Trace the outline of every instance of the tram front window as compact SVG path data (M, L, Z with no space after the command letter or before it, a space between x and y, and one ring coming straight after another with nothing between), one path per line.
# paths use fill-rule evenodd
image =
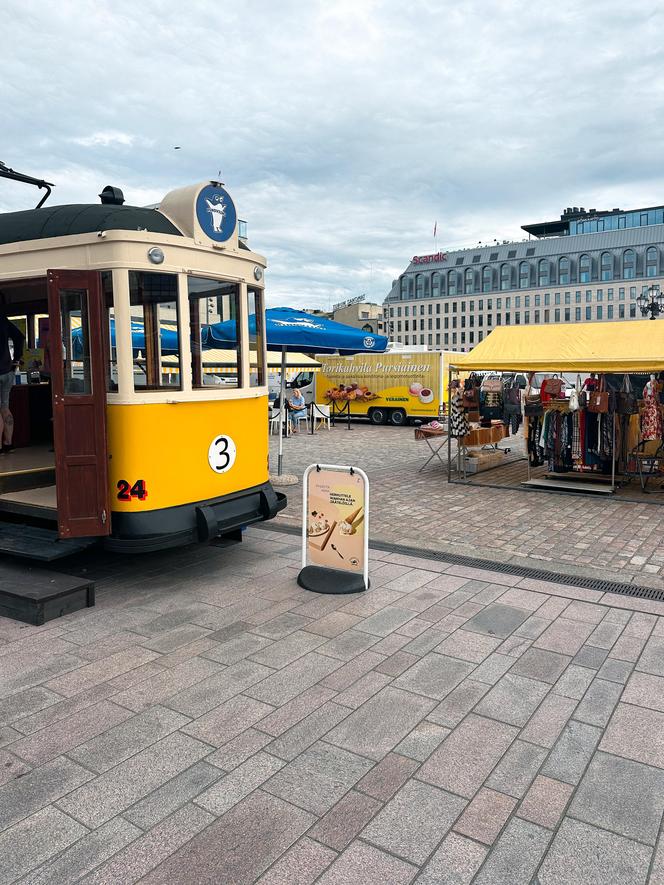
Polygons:
M179 316L177 300L178 278L173 274L129 271L132 346L134 367L134 386L136 390L181 389L181 365Z
M188 277L192 363L192 381L194 390L218 385L227 388L237 388L243 385L241 356L240 291L238 284L196 277ZM215 327L215 343L208 341L204 348L206 328L211 325Z
M266 384L264 319L263 302L263 289L249 288L248 293L250 368L250 387L260 387Z

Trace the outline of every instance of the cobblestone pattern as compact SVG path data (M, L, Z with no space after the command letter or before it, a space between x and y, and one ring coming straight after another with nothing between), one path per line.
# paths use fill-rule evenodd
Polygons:
M284 441L284 470L301 476L306 466L314 462L357 465L366 471L372 482L371 539L402 543L419 549L453 552L500 561L511 561L568 574L594 574L600 578L664 588L664 549L659 542L664 533L664 507L652 505L664 501L661 483L654 483L647 503L560 493L448 484L446 468L435 460L422 472L418 471L430 453L425 441L415 441L413 428L374 427L354 421L349 432L341 423L328 432L325 428L312 436L301 433ZM300 485L287 488L289 506L279 518L290 523L300 524L301 491ZM522 449L522 439L519 435L503 445ZM270 440L272 461L276 464L276 437Z
M98 605L35 628L0 618L0 883L231 883L355 885L394 883L639 883L664 881L664 622L661 605L541 582L532 587L519 579L381 552L372 557L372 589L356 596L318 596L296 586L299 551L292 538L269 530L251 530L242 545L188 549L128 560L110 557L98 563Z

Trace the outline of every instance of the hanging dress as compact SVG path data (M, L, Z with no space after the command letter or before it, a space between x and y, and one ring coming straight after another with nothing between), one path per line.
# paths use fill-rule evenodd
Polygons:
M641 429L642 441L660 439L662 435L662 419L659 404L659 385L656 383L648 382L643 390L644 408L641 419Z
M463 401L460 389L456 388L451 398L450 409L450 436L457 438L465 437L469 433L470 429L466 413L463 407Z

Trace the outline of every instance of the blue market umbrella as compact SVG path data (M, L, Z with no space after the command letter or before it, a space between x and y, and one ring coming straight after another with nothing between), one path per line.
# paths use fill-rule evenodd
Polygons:
M278 350L282 353L281 376L279 446L277 475L281 475L283 455L283 409L285 386L285 352L334 353L349 355L363 352L380 353L386 351L388 340L386 336L377 335L321 317L290 308L271 308L266 311L266 337L268 350ZM237 343L237 328L235 319L207 326L203 346L231 346ZM256 337L256 316L252 314L249 318L249 335Z
M160 342L162 355L178 354L179 348L178 333L176 329L172 329L162 326L160 330ZM146 350L144 327L142 323L131 321L132 349L135 352ZM74 356L78 357L82 356L82 330L79 328L72 331L72 337ZM112 347L116 345L115 322L111 318L110 325L110 342Z

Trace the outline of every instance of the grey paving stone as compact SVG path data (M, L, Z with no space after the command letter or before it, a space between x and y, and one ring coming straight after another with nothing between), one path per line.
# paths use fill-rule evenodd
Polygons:
M547 754L545 749L517 739L507 751L485 783L493 789L520 799L525 794L540 768Z
M489 690L490 685L467 678L459 685L431 712L427 718L436 723L453 729L475 706Z
M0 836L0 884L5 885L15 881L63 850L86 834L87 830L78 822L52 807L47 807L6 830Z
M513 634L502 642L497 650L501 654L506 655L512 658L521 658L531 646L532 640Z
M432 652L413 665L394 682L394 687L441 700L467 676L472 672L473 666L469 663Z
M490 655L500 645L501 640L490 636L472 632L462 629L458 629L443 641L436 649L438 653L469 662L480 663Z
M391 606L374 614L358 623L355 628L357 630L383 637L391 633L415 617L415 611L397 606Z
M337 853L305 836L301 839L291 848L257 881L257 885L283 885L287 883L291 885L309 885L317 880L319 876L337 857Z
M213 822L214 818L204 810L195 805L185 805L113 857L93 873L83 880L84 885L129 885L140 880L162 862Z
M497 652L491 655L474 670L472 676L475 681L489 685L493 685L498 682L501 677L505 675L515 663L515 658L508 655L504 655Z
M490 852L481 870L473 881L474 885L498 885L498 883L509 883L509 885L529 885L550 841L551 833L534 824L514 818L509 823Z
M4 698L0 699L0 726L12 723L19 719L26 717L47 707L56 704L62 700L60 696L44 687L38 686L14 694Z
M554 687L554 692L559 695L579 700L582 698L596 674L594 670L572 664L567 669L560 678Z
M362 832L362 838L377 845L406 860L419 864L423 863L451 827L466 805L464 800L425 783L411 780L395 795Z
M165 654L173 651L188 643L211 634L209 629L193 624L186 624L150 639L139 642L144 647Z
M511 669L511 673L552 684L556 682L571 660L569 657L539 648L531 648L525 652Z
M567 655L575 655L584 644L593 631L593 625L585 622L577 621L563 617L558 617L535 641L534 646Z
M53 858L21 880L21 885L64 885L64 883L76 882L104 862L142 835L142 831L119 816L97 829L83 836L56 858Z
M622 695L621 702L629 704L636 705L664 712L664 677L644 673L636 672L631 675Z
M623 690L622 685L597 678L591 684L583 698L577 707L574 715L576 720L599 726L606 726Z
M431 859L424 868L417 880L417 885L470 885L477 871L486 857L487 849L477 843L452 831L443 841Z
M379 760L397 745L414 726L429 713L435 705L434 701L398 689L392 686L388 686L380 691L330 732L326 738L330 743L375 760Z
M587 765L593 754L602 734L601 729L593 726L571 720L565 727L541 770L542 775L574 785L579 782Z
M306 689L312 686L341 666L341 662L337 659L312 652L264 679L258 684L243 690L245 694L275 706L280 706L290 701Z
M418 762L395 753L390 753L375 766L358 782L357 789L379 800L384 802L391 798L409 779L418 768Z
M626 683L633 669L633 663L612 658L608 658L599 670L598 676L603 679L623 684Z
M237 635L251 630L252 625L246 622L241 621L237 621L226 626L207 635L208 639L218 643L222 644Z
M570 619L583 621L595 625L599 624L603 619L607 613L608 609L604 606L597 605L577 600L572 602L565 610L565 617Z
M92 779L94 775L77 764L64 757L60 757L45 764L23 776L7 783L0 789L0 831L19 821Z
M358 628L365 622L360 622L357 627L326 641L318 649L319 654L328 656L344 661L349 661L368 650L379 641L379 636L362 631Z
M368 700L394 681L392 677L373 671L364 675L348 688L337 695L335 699L336 703L352 709L356 709L361 706Z
M637 670L650 673L655 675L664 676L664 637L656 636L652 635L648 640L636 666Z
M307 625L307 632L316 634L330 638L338 635L355 626L362 618L342 612L334 611L312 622Z
M398 676L419 660L417 656L409 654L401 650L390 656L376 668L377 672L394 677Z
M362 883L362 885L407 885L412 882L417 872L417 868L378 849L358 841L353 843L349 847L328 869L318 881L318 885L350 885L350 883Z
M248 691L251 687L263 680L263 686L274 670L250 661L242 661L170 697L167 702L167 706L185 715L195 718L201 716L237 694ZM287 667L274 676L273 679L286 672Z
M609 652L604 648L598 648L592 645L583 645L574 656L572 663L576 664L580 667L587 667L592 670L599 670L606 659Z
M451 632L434 626L419 635L409 643L403 647L405 652L418 656L423 656L429 653Z
M267 753L261 751L252 756L245 762L196 797L195 803L199 805L216 816L223 814L268 780L284 766L285 762Z
M166 737L87 784L70 792L57 803L63 810L93 829L131 806L207 755L211 749L207 745L177 732Z
M664 713L620 702L615 710L602 739L600 750L660 768L664 768Z
M527 721L549 691L549 686L537 680L514 675L510 672L503 677L478 704L475 709L479 715L488 716L513 725L524 726Z
M272 706L242 695L238 695L215 708L208 713L193 721L180 727L183 732L212 745L218 747L223 745L246 729L254 725L275 710Z
M571 816L627 837L653 845L656 841L664 807L664 771L619 757L598 752L592 760L574 796L569 812Z
M103 733L69 751L69 756L87 768L100 773L106 771L185 725L189 720L185 716L163 707L155 706L110 728Z
M616 624L605 621L598 625L588 639L588 644L594 646L602 648L608 651L612 648L624 629L623 625Z
M647 640L646 637L639 637L630 635L624 632L612 648L609 655L610 659L616 659L633 663L637 661Z
M533 613L515 632L516 635L533 640L540 636L544 631L552 622L550 618L544 617Z
M651 853L651 848L575 820L565 818L538 873L539 885L605 885L609 882L624 885L642 885L646 882Z
M354 786L371 767L371 763L367 760L343 749L319 742L281 769L265 784L264 789L268 792L320 816L326 813L334 805Z
M225 641L216 645L204 653L204 657L217 662L228 665L237 663L262 650L270 648L273 643L272 639L247 632L243 632L230 637Z
M143 830L148 830L170 815L185 803L193 799L214 783L223 777L223 772L217 767L201 761L175 777L123 812L122 816Z
M324 644L327 640L323 637L303 631L296 631L288 636L273 643L268 647L251 653L251 659L274 669L279 669L296 660L305 654Z
M571 785L539 775L535 780L519 807L518 812L519 817L549 829L554 829L558 824L564 812L565 808L574 789Z
M313 712L307 717L279 737L272 741L267 750L272 754L284 760L290 761L322 737L349 714L349 709L333 702L329 702Z
M505 724L470 713L463 722L448 736L434 753L423 765L418 773L418 778L461 796L472 797L507 750L518 733L517 729Z
M122 705L136 712L140 712L150 706L167 701L171 696L195 685L200 682L221 672L223 667L216 662L202 658L195 657L169 669L163 670L148 678L119 692L113 697L113 701Z
M58 665L59 675L52 679L46 686L68 697L97 685L152 661L158 658L158 653L134 645L101 660L80 667L82 659L74 659L73 664L65 660L65 656L59 656Z
M338 851L342 851L369 822L382 807L380 802L363 793L351 790L308 832L311 837Z
M522 625L530 616L530 611L499 603L495 603L488 606L469 620L465 625L465 629L475 632L487 634L504 639Z
M266 747L272 740L271 736L255 729L249 728L223 746L205 758L207 762L225 771L232 771L256 753Z
M450 729L425 720L417 725L395 748L395 752L419 761L425 761L449 733Z
M305 690L298 696L261 720L259 729L274 737L278 737L335 696L335 691L316 685Z
M489 845L493 843L518 802L512 797L490 789L481 788L465 810L455 825L455 831L465 836L473 838L482 843Z
M49 728L92 707L109 698L116 693L115 689L107 683L102 683L70 698L59 698L57 703L51 704L42 709L20 719L20 727L18 721L14 725L27 736L38 731ZM113 703L117 703L114 698Z
M334 691L343 691L355 683L358 679L371 671L385 660L385 656L370 650L361 654L330 674L321 681L322 688Z

